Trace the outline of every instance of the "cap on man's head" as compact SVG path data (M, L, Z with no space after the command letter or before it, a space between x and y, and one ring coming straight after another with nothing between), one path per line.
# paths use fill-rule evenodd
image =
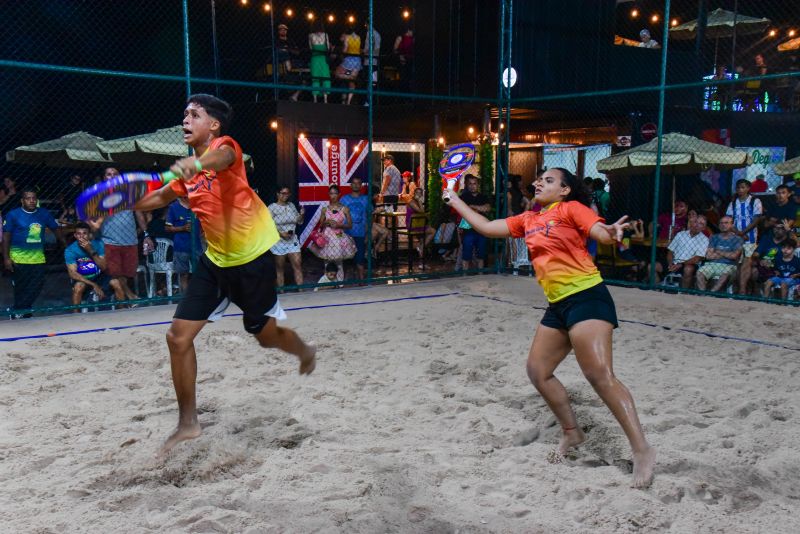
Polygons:
M285 24L280 24L276 27L279 29L284 29L288 30L288 26Z
M389 160L393 162L394 162L394 158L391 154L387 154L382 158L385 160Z
M649 30L645 29L642 29L640 32L640 37L650 37L651 34L650 34Z
M404 171L402 174L403 177L411 177L412 175L413 174L409 171Z

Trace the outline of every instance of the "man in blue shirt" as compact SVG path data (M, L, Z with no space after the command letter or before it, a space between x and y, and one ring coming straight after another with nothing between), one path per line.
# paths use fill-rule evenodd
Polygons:
M4 268L13 273L14 299L13 310L27 310L31 308L41 292L44 282L45 271L44 230L48 229L54 233L61 246L64 244L60 229L56 221L46 209L37 207L38 199L35 190L27 189L22 193L21 206L8 212L3 225ZM12 318L27 318L33 316L29 311L22 314L12 312Z
M365 257L366 245L365 239L368 220L368 197L362 194L362 180L358 177L353 177L350 182L352 193L340 198L340 203L349 208L352 224L351 228L347 229L346 233L352 237L356 245L356 254L354 259L358 272L358 278L362 280L365 278L366 255Z
M175 271L179 276L181 292L185 292L188 286L193 256L195 260L199 258L203 251L200 239L200 227L196 218L194 222L194 230L192 230L192 212L188 207L186 199L178 198L169 205L166 220L165 231L172 236L173 244L173 264ZM192 243L192 235L194 235L194 243Z
M698 289L705 290L709 281L715 278L718 280L710 290L716 292L727 286L729 280L733 280L737 271L738 262L742 254L744 239L733 233L733 216L725 215L720 218L719 225L720 233L712 236L705 255L706 261L697 271L696 282Z
M83 222L78 222L74 231L75 241L64 250L64 259L68 274L72 282L72 304L77 305L81 304L86 287L91 287L99 299L105 298L105 290L111 286L118 300L125 300L125 294L118 280L112 279L104 272L107 266L104 254L104 243L98 239L92 239L89 225ZM80 312L77 308L73 312Z

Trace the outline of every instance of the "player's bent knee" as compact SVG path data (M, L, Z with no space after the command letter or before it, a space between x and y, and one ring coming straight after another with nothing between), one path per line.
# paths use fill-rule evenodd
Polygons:
M592 387L596 390L602 390L612 386L614 384L615 380L613 373L605 371L600 371L598 372L585 372L584 375Z

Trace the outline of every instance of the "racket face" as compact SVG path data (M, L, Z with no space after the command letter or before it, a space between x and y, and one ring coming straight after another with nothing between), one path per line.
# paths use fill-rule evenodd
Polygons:
M449 147L444 154L439 166L439 172L443 180L443 185L449 189L453 189L460 176L471 166L475 158L475 146L471 143L465 143Z
M78 198L76 202L76 210L78 217L82 220L110 215L132 209L136 202L145 196L152 190L154 185L158 185L163 182L157 173L125 173L93 186L84 191Z

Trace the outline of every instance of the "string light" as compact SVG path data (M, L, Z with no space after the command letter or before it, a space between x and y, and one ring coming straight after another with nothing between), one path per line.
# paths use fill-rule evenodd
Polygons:
M402 14L402 15L404 19L408 19L410 17L410 13L409 10L405 9Z
M246 6L248 4L248 0L241 0L241 4L244 6Z
M469 135L473 135L475 131L474 127L470 126L468 128L468 133Z
M301 132L299 135L299 139L305 139L305 134Z
M352 24L353 23L355 22L355 17L353 15L349 15L348 18L348 22Z
M793 29L789 31L788 34L789 37L794 37L796 34L796 30Z
M270 128L273 130L277 130L278 128L278 121L276 120L272 120L270 123Z
M444 137L439 137L438 142L438 144L443 145L445 144L445 140Z
M266 12L270 12L271 10L271 6L269 3L265 3L263 7L264 11Z
M335 20L335 18L333 14L329 14L327 18L327 19L329 23L333 23Z
M307 14L307 18L309 21L313 21L315 17L315 16L313 12L308 12Z
M658 14L653 14L651 17L651 22L656 23L660 20L660 18Z
M775 29L771 29L773 30L770 30L768 35L771 37L775 37L777 35L777 31Z
M631 18L638 18L639 14L639 10L635 8L631 10L630 14Z
M505 128L505 124L504 123L500 123L499 127L500 129L504 129Z
M286 13L285 11L287 17L292 17L294 13L292 9L290 8L286 9Z
M678 19L672 19L671 24L672 27L674 27L678 26L679 22Z

